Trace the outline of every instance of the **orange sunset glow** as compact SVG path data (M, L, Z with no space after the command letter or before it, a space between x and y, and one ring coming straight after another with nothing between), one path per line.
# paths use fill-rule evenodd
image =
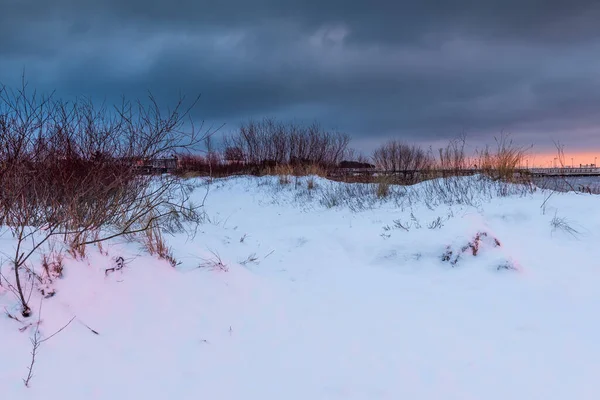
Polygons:
M597 163L600 158L600 151L596 152L575 152L573 153L565 152L562 161L557 152L553 153L533 153L525 157L523 167L536 167L540 168L555 167L575 167L597 165Z

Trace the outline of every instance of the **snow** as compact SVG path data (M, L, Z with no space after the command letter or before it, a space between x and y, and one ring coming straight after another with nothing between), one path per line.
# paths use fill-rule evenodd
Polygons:
M600 323L596 315L600 307L598 245L600 221L597 196L571 193L552 194L540 191L524 196L483 198L475 204L440 204L433 206L416 201L399 204L397 200L374 201L362 210L350 210L346 204L326 209L320 200L320 193L340 184L317 179L317 188L312 195L291 185L281 188L275 178L239 178L221 179L212 184L206 203L208 219L193 236L179 235L167 238L181 264L174 270L168 263L145 254L138 244L118 240L105 247L109 254L91 250L87 260L65 259L64 277L55 282L56 296L41 301L38 292L32 294L33 323L39 318L42 337L47 337L76 317L64 330L41 345L29 389L22 384L29 366L33 326L20 333L23 324L1 315L0 322L0 396L4 399L266 399L597 399L600 394ZM4 283L0 290L0 307L18 316L18 303ZM197 267L219 254L228 270ZM577 233L551 228L554 217L563 218ZM127 260L124 269L105 275L118 255ZM441 260L448 248L461 256L454 266ZM6 234L0 237L0 251L11 252L13 240ZM475 256L467 244L484 231ZM428 229L439 216L442 226ZM3 276L10 276L9 266L3 266ZM195 194L200 200L205 193L199 188Z

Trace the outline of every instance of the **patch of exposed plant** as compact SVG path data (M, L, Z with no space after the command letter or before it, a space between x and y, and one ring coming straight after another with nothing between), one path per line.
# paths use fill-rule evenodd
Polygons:
M552 233L557 231L561 231L570 235L576 238L579 236L580 232L571 226L571 224L565 217L559 217L556 213L550 222L552 229Z
M501 243L497 238L490 235L486 232L482 232L480 231L475 234L472 240L461 246L459 250L454 249L450 246L447 246L440 259L444 262L449 262L454 267L464 255L470 255L475 257L479 254L483 244L488 244L495 248L501 247Z
M249 264L253 264L255 265L259 264L259 259L256 253L252 253L244 260L238 263L244 266L245 266Z
M49 254L42 254L42 258L41 262L42 268L42 274L39 281L40 284L38 288L41 294L46 298L54 296L56 293L56 289L52 286L55 280L62 278L64 267L63 262L64 258L62 253L58 252L53 252Z
M105 276L108 276L110 273L122 270L126 265L124 258L120 256L119 256L114 259L114 266L110 268L105 269Z
M224 272L228 272L229 270L228 266L225 264L218 253L210 250L212 256L208 258L201 259L201 263L199 264L198 268L206 269L223 271Z
M518 269L516 265L511 261L509 260L505 260L505 261L499 264L496 269L499 271L505 270L512 271L518 271Z

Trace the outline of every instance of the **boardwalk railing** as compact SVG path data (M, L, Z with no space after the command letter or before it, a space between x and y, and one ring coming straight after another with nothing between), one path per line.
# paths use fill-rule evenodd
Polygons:
M537 176L600 176L600 168L596 167L578 167L574 168L570 167L562 168L532 168L525 170L527 172L532 175Z
M170 158L159 158L142 160L138 160L132 161L135 169L142 174L155 174L175 172L178 169L179 165L178 159L175 156Z
M473 168L445 169L421 170L408 170L388 171L375 168L335 168L328 171L328 175L332 177L355 176L380 176L417 177L421 175L448 176L464 176L489 173L485 169ZM585 166L582 167L540 168L516 168L514 172L518 175L533 176L600 176L600 168L593 166ZM146 174L175 172L181 167L185 167L181 165L177 157L161 158L131 161L136 169L141 173Z
M416 176L422 173L431 174L439 176L463 176L481 174L489 172L488 170L473 168L451 169L435 169L426 171L414 170L386 171L375 168L355 168L353 169L339 168L331 171L330 175L334 176L347 175L375 175L398 176ZM568 167L566 168L515 168L515 174L525 176L600 176L600 168L596 167L580 167L576 168Z

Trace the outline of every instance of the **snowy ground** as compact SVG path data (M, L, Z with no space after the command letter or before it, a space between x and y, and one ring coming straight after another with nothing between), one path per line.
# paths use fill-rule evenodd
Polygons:
M597 195L555 194L541 207L548 194L538 192L524 197L493 198L473 206L445 204L430 208L417 202L403 208L391 200L354 213L345 206L325 208L317 195L300 197L292 185L278 190L276 178L235 178L214 183L205 206L211 221L201 225L194 238L182 236L168 238L181 265L177 269L146 255L136 244L116 242L108 247L109 255L93 252L87 261L67 260L64 276L56 285L57 295L43 301L40 329L46 337L77 316L67 328L40 346L30 389L22 385L30 360L32 328L19 331L23 324L2 315L0 319L0 399L290 399L600 399L600 321L597 316L600 305L600 203ZM18 303L11 293L0 286L0 308L18 315ZM228 271L196 267L215 257L212 253L220 255ZM124 270L104 276L119 255L128 260ZM563 218L577 233L551 227L554 217ZM0 250L11 252L12 241L5 235L0 238ZM318 179L315 194L333 184ZM31 302L38 318L39 296L34 292ZM11 274L6 265L1 273Z

